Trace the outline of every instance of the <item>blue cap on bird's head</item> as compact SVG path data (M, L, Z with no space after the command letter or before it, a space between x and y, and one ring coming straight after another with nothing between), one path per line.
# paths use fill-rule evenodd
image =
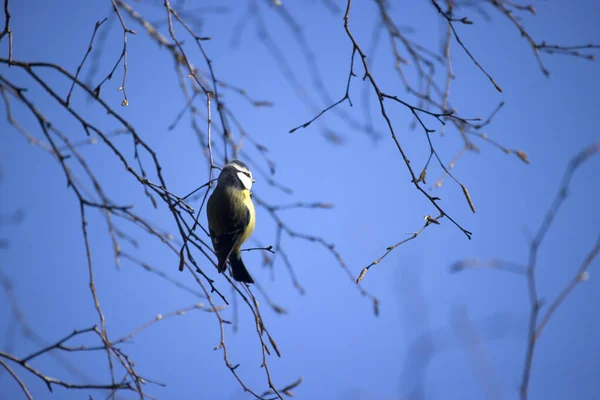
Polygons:
M250 170L248 166L243 162L239 160L233 160L226 165L228 166L232 166L236 168L245 170L246 171L250 172Z

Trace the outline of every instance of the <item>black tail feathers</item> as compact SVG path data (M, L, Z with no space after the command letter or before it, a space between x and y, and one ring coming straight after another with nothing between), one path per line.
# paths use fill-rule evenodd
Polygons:
M246 268L240 256L236 257L232 254L229 258L230 263L232 268L232 272L233 278L237 281L251 284L255 282Z

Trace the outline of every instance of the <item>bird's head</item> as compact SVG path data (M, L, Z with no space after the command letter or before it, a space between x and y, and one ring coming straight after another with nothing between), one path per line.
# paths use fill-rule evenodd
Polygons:
M252 185L255 181L253 178L252 173L246 164L241 161L237 160L233 160L224 167L221 172L218 179L219 183L239 185L242 189L251 190Z

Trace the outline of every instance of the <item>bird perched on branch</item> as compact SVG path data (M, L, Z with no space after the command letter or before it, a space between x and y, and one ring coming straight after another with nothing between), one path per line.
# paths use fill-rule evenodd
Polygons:
M240 161L233 160L223 168L218 178L217 186L208 201L207 210L209 229L214 250L218 259L218 268L219 273L225 272L227 260L231 266L233 278L237 281L248 283L254 283L253 279L246 268L241 258L240 247L251 235L255 227L255 209L251 197L251 188L254 181L252 174L247 165Z

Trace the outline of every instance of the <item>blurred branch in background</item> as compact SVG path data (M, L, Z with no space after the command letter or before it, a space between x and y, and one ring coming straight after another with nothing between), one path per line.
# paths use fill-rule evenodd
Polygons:
M431 365L439 355L461 348L467 356L474 374L480 383L485 399L506 399L504 391L498 380L498 375L491 363L485 347L485 343L513 335L516 324L516 316L496 311L486 317L473 321L466 306L455 305L447 323L442 325L432 322L431 313L431 305L424 292L420 280L421 270L415 267L407 267L398 272L398 292L401 308L400 316L405 328L403 335L410 337L401 363L399 380L401 399L413 400L429 398L427 380Z
M575 270L573 278L569 281L544 311L545 301L539 296L536 278L538 254L545 237L552 225L556 216L568 195L573 175L586 161L600 152L600 140L580 151L568 164L558 191L537 232L529 243L529 256L527 264L522 266L505 261L496 259L489 260L467 259L460 260L451 266L451 272L458 272L468 269L480 269L485 268L514 273L521 275L526 279L531 308L530 307L527 340L527 345L520 387L520 398L524 400L528 399L530 377L537 342L547 324L557 309L580 282L587 280L589 275L587 271L600 251L600 230L591 249L585 256L579 267Z
M486 399L503 399L505 397L496 372L491 363L484 346L483 339L478 333L473 323L469 317L467 310L463 308L456 308L452 315L451 325L465 352L468 356L474 373L481 383Z

